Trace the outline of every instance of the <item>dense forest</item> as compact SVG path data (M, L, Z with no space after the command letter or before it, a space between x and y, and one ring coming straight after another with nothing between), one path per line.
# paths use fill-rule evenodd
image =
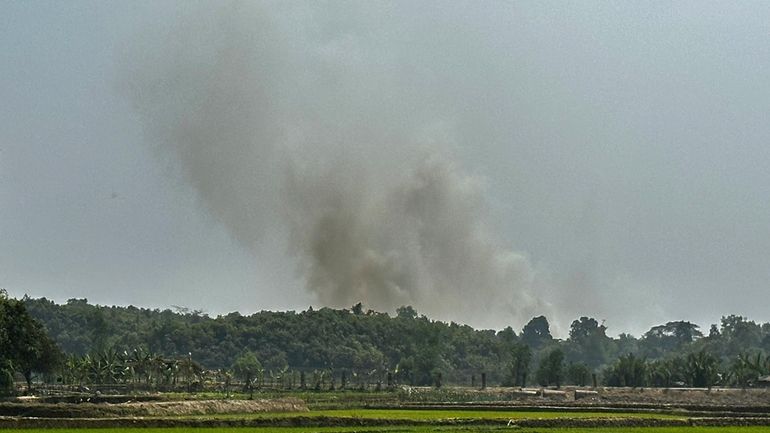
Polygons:
M175 311L90 305L85 299L72 299L62 306L49 300L26 298L18 302L40 323L64 354L62 365L76 366L86 360L139 357L180 360L199 370L233 370L249 380L288 371L325 372L332 377L383 377L387 374L396 384L436 385L440 379L446 384L480 385L482 374L489 385L548 385L600 383L619 386L751 386L770 372L770 323L759 324L737 315L725 316L704 334L696 324L676 320L653 327L639 338L626 334L608 337L604 324L588 316L573 320L567 339L555 339L551 334L547 317L534 317L519 332L509 327L499 331L474 329L470 326L431 320L408 306L399 308L395 316L364 309L360 303L349 309L320 308L299 312L261 312L248 316L236 313L215 317L179 308ZM250 371L247 364L258 366Z

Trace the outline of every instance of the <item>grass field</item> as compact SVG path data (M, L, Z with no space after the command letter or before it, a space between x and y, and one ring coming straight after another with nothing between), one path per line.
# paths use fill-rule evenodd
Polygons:
M144 429L128 428L96 429L88 429L87 433L180 433L184 432L207 433L309 433L313 432L326 433L380 432L399 433L476 433L506 431L520 433L764 433L768 432L768 427L660 427L638 428L517 428L476 426L462 427L443 426L437 427L417 426L419 427L381 427L377 428L357 427L304 427L298 428L290 427L242 428L148 428ZM30 433L60 433L72 431L71 429L26 429L22 430L6 430Z
M213 433L334 433L371 432L394 433L472 433L512 431L524 433L751 433L770 432L770 411L766 405L750 406L755 411L735 412L703 409L663 405L629 406L616 405L592 406L548 405L549 399L535 399L530 406L508 406L496 400L480 401L458 393L426 392L431 398L406 400L400 393L375 394L342 392L328 395L302 394L309 400L307 404L291 395L281 394L290 409L281 408L278 400L245 402L240 400L189 400L182 398L128 404L66 403L61 402L8 404L0 423L0 429L29 432L61 432L85 430L89 433L171 433L180 432Z

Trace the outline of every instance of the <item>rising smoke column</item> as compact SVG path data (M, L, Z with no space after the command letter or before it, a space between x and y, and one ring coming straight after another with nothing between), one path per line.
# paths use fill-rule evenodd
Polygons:
M543 308L534 297L535 273L528 259L499 245L487 222L483 179L467 174L452 156L451 147L463 145L455 137L455 118L446 114L415 77L421 66L399 52L400 46L378 31L371 12L383 13L381 5L347 4L345 10L286 4L253 5L236 2L186 14L177 25L141 40L127 70L126 87L160 156L170 158L197 192L202 204L243 246L259 252L265 231L286 233L286 252L296 263L308 287L323 305L342 307L361 301L368 307L389 311L406 304L432 316L482 325L507 321L520 323Z

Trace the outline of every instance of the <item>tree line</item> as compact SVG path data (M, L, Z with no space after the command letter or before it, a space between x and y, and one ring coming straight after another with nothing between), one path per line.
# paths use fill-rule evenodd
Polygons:
M770 374L770 323L759 324L740 316L725 316L704 335L698 325L685 321L674 321L655 326L638 338L628 334L608 337L606 326L593 318L581 317L572 322L567 339L553 338L547 318L541 316L531 319L522 329L478 330L470 326L431 320L408 306L399 308L394 316L366 309L359 303L348 309L315 308L300 312L260 312L246 317L238 313L213 317L194 311L91 305L84 299L72 299L61 306L44 298L15 300L4 298L3 314L22 307L35 325L28 325L49 336L49 350L60 354L56 369L26 368L30 378L35 371L52 380L70 384L123 383L159 387L195 387L210 380L228 384L235 379L252 389L268 383L283 387L325 388L356 388L365 383L384 386L396 384L419 385L578 385L605 384L615 386L755 386L761 377ZM6 356L3 349L4 370L22 372L20 355ZM10 340L0 333L2 348ZM0 315L4 327L12 321Z

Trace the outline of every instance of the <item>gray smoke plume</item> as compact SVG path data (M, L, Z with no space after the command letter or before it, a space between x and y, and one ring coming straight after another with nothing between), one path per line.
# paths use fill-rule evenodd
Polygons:
M468 142L456 133L458 108L446 109L444 94L454 92L451 82L442 82L431 66L431 56L410 50L409 25L401 34L385 31L383 21L401 21L385 3L292 4L235 3L208 5L182 15L180 22L162 31L145 32L127 66L127 89L159 154L172 160L197 192L202 203L242 245L259 252L265 232L285 234L287 256L294 260L308 287L323 305L339 307L361 302L374 309L391 311L406 304L432 316L480 325L523 322L544 307L534 296L536 274L528 258L500 245L487 221L483 178L466 173L452 154Z

